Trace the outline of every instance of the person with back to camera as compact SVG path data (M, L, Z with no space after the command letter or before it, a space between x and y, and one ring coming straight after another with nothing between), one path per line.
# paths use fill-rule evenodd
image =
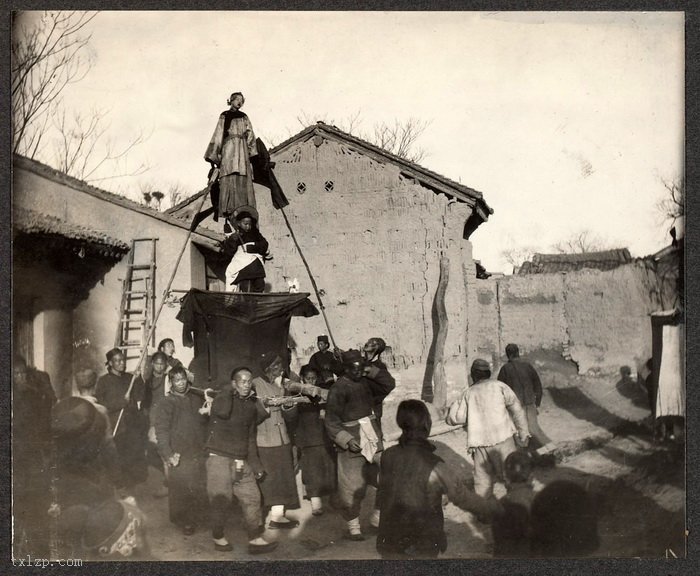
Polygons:
M388 448L382 456L379 485L381 512L376 547L384 559L435 558L447 549L447 541L444 528L443 495L464 510L471 512L484 520L501 511L499 503L494 499L487 500L468 490L458 473L434 453L435 447L428 439L432 424L430 414L425 404L418 400L403 400L398 407L396 420L402 432L398 445Z
M529 435L525 413L515 393L504 383L492 378L489 363L482 359L475 359L471 367L471 376L473 382L449 408L446 421L449 425L463 425L466 431L468 452L472 454L474 465L474 488L476 493L484 497L490 497L493 492L494 481L504 481L503 467L505 459L518 447L527 447Z
M502 366L499 372L498 379L508 385L515 393L523 407L526 414L529 431L533 440L528 447L536 458L550 452L553 448L554 444L541 428L538 422L538 412L542 399L543 393L541 381L537 372L531 364L520 358L519 347L513 343L509 343L505 350L509 361Z
M530 512L531 556L537 558L573 558L591 556L599 547L598 521L596 507L592 497L586 490L574 482L559 479L547 485L535 496Z
M532 502L535 495L532 480L532 458L529 453L523 450L518 450L507 457L504 464L507 493L500 501L504 512L493 519L492 528L494 547L494 556L498 557L521 558L527 558L530 554L530 511Z

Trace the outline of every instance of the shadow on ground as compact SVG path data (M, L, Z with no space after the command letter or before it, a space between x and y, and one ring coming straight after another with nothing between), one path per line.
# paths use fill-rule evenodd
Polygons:
M551 396L553 403L559 408L565 410L577 419L586 421L598 427L607 429L611 431L616 428L624 424L628 421L614 414L602 406L595 402L578 388L574 387L566 388L549 388L548 391Z

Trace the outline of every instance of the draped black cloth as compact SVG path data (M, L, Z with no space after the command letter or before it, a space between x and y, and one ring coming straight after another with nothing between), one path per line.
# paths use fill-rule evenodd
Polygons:
M308 297L309 293L245 293L213 292L191 289L184 298L177 317L183 324L183 345L190 347L194 346L194 358L189 368L195 375L195 386L219 389L228 384L231 370L237 366L246 365L258 376L258 360L261 354L276 350L286 365L289 366L288 333L292 316L311 317L320 313Z

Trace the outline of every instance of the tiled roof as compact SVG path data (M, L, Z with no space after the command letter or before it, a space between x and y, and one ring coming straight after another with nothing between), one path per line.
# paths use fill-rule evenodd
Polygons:
M531 261L524 262L518 271L518 275L576 271L586 268L602 270L608 270L616 268L633 260L627 248L602 251L572 254L535 254Z
M125 253L129 251L129 245L122 241L80 225L69 223L56 217L40 213L34 210L23 208L13 208L13 227L15 231L28 234L55 235L74 240L79 240L88 243L110 248L117 252Z

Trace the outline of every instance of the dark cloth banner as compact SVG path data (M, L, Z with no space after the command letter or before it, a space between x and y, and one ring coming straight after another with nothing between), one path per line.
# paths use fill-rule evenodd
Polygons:
M258 361L261 354L275 350L289 367L288 335L291 316L311 317L320 313L308 298L308 293L245 293L211 292L193 289L184 296L177 318L183 323L183 345L190 347L194 346L194 358L189 368L195 375L195 386L203 388L210 387L219 389L228 384L231 370L240 365L248 366L256 376L260 375Z

